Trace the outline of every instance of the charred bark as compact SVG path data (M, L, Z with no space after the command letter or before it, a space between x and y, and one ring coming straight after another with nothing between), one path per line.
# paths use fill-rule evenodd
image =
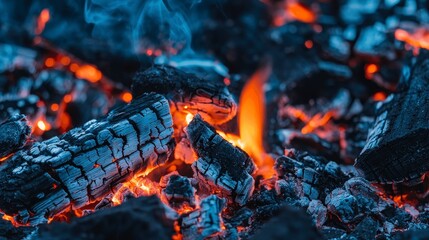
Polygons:
M0 124L0 158L3 158L16 151L24 145L30 134L30 128L27 124L27 121L24 115L15 115L4 122Z
M152 92L163 94L170 102L172 113L176 111L184 113L200 114L205 120L212 124L218 125L226 122L233 118L236 114L237 106L232 96L229 92L225 85L217 83L213 81L207 81L196 76L182 71L170 66L156 65L155 66L143 72L139 72L134 78L132 88L133 96L138 96L143 93Z
M216 133L215 129L210 126L197 115L187 127L187 134L192 146L199 158L192 166L194 173L194 177L199 180L201 188L208 188L209 192L219 189L221 193L238 204L243 205L252 194L254 186L254 180L251 175L255 171L255 166L252 160L244 151L239 148L235 147Z
M378 107L375 122L372 128L369 132L365 146L356 161L356 167L360 169L368 180L382 182L382 183L397 182L418 178L424 173L429 170L429 161L426 160L429 153L429 112L426 110L429 102L429 61L427 57L429 52L422 52L408 77L404 77L398 87L398 91L390 95L383 104ZM408 71L407 67L403 71Z
M9 215L14 216L17 222L23 224L36 224L43 223L49 218L69 208L77 209L97 200L108 194L116 186L132 177L134 173L144 171L164 163L170 153L170 141L172 137L172 121L167 100L161 96L154 93L140 97L127 105L114 110L104 119L88 121L83 127L74 129L59 137L55 137L33 145L30 149L18 151L15 155L9 158L0 168L0 209Z

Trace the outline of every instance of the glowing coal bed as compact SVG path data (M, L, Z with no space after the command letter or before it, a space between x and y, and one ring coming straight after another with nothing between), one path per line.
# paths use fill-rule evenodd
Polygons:
M0 239L363 239L429 239L428 189L429 153L429 27L429 4L420 0L322 0L182 0L91 0L37 1L0 1L3 14L0 18L0 215Z

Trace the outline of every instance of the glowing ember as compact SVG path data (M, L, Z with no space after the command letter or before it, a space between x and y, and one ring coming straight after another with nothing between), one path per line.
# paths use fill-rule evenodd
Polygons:
M43 9L40 14L37 20L37 26L36 24L35 34L38 35L42 33L45 28L47 22L49 21L50 17L50 13L48 9Z
M309 49L313 47L313 41L310 40L306 40L308 41L304 41L306 42L304 43L307 49L308 48Z
M52 112L53 110L54 112L59 110L59 105L55 103L53 104L52 104L50 108L51 108Z
M245 144L241 139L239 136L232 134L223 132L218 130L217 132L221 137L225 139L233 145L234 146L242 148L240 149L245 149Z
M294 2L292 3L287 4L286 9L287 12L297 20L303 22L307 23L311 23L315 22L316 18L315 14L308 8L300 3Z
M53 67L55 64L55 60L52 58L47 58L45 61L45 66L48 67Z
M135 174L132 179L124 183L123 184L115 193L111 201L115 204L113 205L118 205L122 203L124 199L125 193L131 193L137 197L154 195L160 193L158 192L159 186L158 188L157 184L146 178L146 176L152 169L149 170L142 173L136 174Z
M333 115L333 111L328 111L327 113L322 115L323 114L319 113L313 116L308 122L301 130L302 133L305 134L311 133L313 131L317 128L323 126L327 124L332 117Z
M102 77L102 73L95 67L91 65L83 65L78 68L75 73L78 78L84 79L94 83L100 81Z
M42 120L40 120L37 122L37 126L40 130L44 131L48 129L46 128L48 128L46 123Z
M121 97L123 101L127 103L131 102L133 97L132 98L132 94L128 92L124 92Z
M405 30L401 29L397 29L395 32L395 37L397 40L405 42L410 45L417 48L422 48L429 49L429 29L423 28L418 28L413 32L409 32Z
M186 122L188 126L189 124L192 120L194 118L193 114L189 113L186 115ZM186 110L186 105L185 108Z
M386 98L386 94L383 92L378 92L376 93L372 96L372 99L375 101L384 101Z
M376 73L379 69L377 65L375 64L369 64L365 66L365 76L367 79L371 79L374 73Z
M60 59L61 64L64 65L69 65L71 61L71 59L69 58L70 57L64 56Z
M256 71L243 88L239 103L239 116L238 114L240 136L245 145L245 149L244 150L250 154L256 162L256 164L264 177L272 177L274 173L273 166L274 161L265 151L263 145L263 138L265 119L265 106L264 85L271 73L271 64L268 64Z

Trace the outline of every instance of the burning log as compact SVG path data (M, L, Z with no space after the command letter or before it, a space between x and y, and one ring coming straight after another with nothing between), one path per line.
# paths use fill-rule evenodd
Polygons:
M159 199L154 196L149 197L144 197L136 199L131 199L119 206L112 208L102 210L88 216L74 220L70 224L62 223L54 223L42 226L39 235L40 239L49 239L53 240L58 239L137 239L148 237L151 239L171 239L174 233L173 226L173 221L168 219L165 208Z
M136 173L149 170L155 166L163 164L168 158L170 151L170 142L172 135L172 121L167 100L158 94L148 94L143 96L127 105L114 110L104 119L88 121L83 127L74 129L59 137L55 137L33 145L30 149L18 151L14 156L7 159L4 165L0 166L0 207L6 214L14 216L16 222L20 224L29 224L33 225L45 222L49 218L70 208L77 209L97 200L108 194L115 186L129 179Z
M419 178L422 174L429 170L429 163L426 159L429 152L429 128L427 123L429 119L426 109L429 98L429 79L427 75L429 68L428 52L422 51L408 77L403 77L398 87L398 91L392 94L378 107L375 122L372 128L369 132L366 144L356 161L356 167L360 169L368 180L382 182L382 183L397 182ZM409 69L405 67L406 73Z
M222 230L222 219L220 215L225 206L226 202L224 199L219 198L215 195L211 195L201 201L200 208L184 216L181 223L181 229L183 236L183 240L192 239L203 239L219 232Z
M183 113L191 113L194 115L198 113L207 121L212 124L217 125L227 122L236 115L237 106L232 96L223 84L212 81L206 81L192 74L186 73L173 67L161 65L155 65L155 66L143 72L140 72L135 76L132 87L133 96L135 97L147 92L154 92L163 94L169 99L172 112L177 111Z
M187 135L193 148L196 152L199 158L192 166L194 173L194 177L199 180L199 185L202 189L209 188L214 188L209 190L219 190L224 195L241 205L245 204L247 200L252 194L254 187L254 180L251 175L255 170L255 166L252 160L244 151L237 147L235 147L216 133L215 129L210 126L197 115L190 123L186 129Z
M176 172L173 172L161 178L160 187L163 188L161 192L161 197L163 201L168 203L169 206L177 210L183 210L187 208L195 208L195 190L191 184L191 182L188 178L181 176Z
M17 150L24 145L30 134L30 128L27 124L27 121L24 115L15 115L8 120L0 124L0 160L11 154Z

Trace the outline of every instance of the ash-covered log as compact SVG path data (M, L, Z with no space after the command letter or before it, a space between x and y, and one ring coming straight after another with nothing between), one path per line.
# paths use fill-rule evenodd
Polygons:
M192 166L194 173L194 177L199 180L199 184L200 188L207 189L209 193L215 191L241 205L244 205L252 194L254 187L254 180L251 175L255 170L255 166L251 158L244 151L239 148L234 146L217 134L215 129L201 119L200 115L196 115L186 129L187 134L192 146L199 158Z
M172 220L168 219L163 205L156 196L133 199L129 200L117 207L101 210L93 214L77 219L69 224L63 223L54 223L42 226L38 235L39 239L52 240L60 239L65 240L82 239L86 240L107 239L171 239L174 233Z
M0 124L0 159L4 158L10 154L16 151L23 146L29 137L31 132L30 128L27 123L27 121L24 115L15 115L6 121Z
M167 159L170 153L172 133L172 121L167 100L159 94L147 94L122 107L116 109L109 113L105 119L88 121L83 127L74 129L59 137L55 137L40 143L35 143L30 149L18 151L0 166L0 209L7 214L13 216L18 223L35 225L46 222L49 218L70 208L77 209L100 199L107 194L120 183L128 180L136 173L149 170L155 166L163 164Z
M217 125L224 123L232 119L236 114L237 106L232 96L225 85L212 81L207 81L192 74L189 74L173 67L162 65L156 65L144 71L137 73L133 81L132 92L134 97L141 95L142 93L153 92L163 94L170 102L172 113L176 111L183 113L199 114L207 121L212 124Z
M409 67L404 67L404 75L396 92L392 94L378 107L375 122L372 128L369 132L366 144L356 161L356 167L360 169L368 180L384 183L397 182L418 178L424 173L429 170L429 161L426 160L429 153L429 115L427 110L427 106L429 101L429 79L428 75L429 69L429 52L422 50L413 67L408 75Z

